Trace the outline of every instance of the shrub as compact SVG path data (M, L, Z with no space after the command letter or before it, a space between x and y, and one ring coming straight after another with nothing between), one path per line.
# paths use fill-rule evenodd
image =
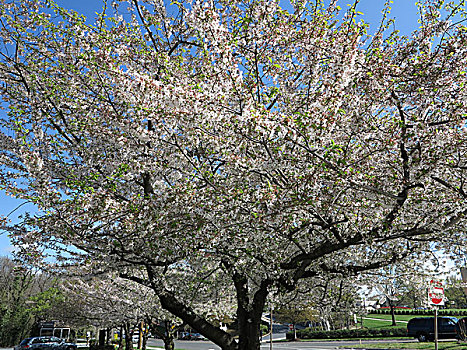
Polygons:
M395 327L393 328L369 329L364 328L362 329L343 329L327 331L317 330L313 330L312 328L308 328L301 330L297 330L297 338L302 339L327 339L350 338L394 337L406 337L406 327ZM287 339L292 339L294 334L290 331L287 335Z

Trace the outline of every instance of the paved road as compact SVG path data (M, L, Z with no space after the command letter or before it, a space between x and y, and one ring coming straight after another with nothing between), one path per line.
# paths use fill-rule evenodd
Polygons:
M189 350L208 350L212 349L216 350L221 348L211 342L207 341L202 341L198 340L194 341L180 340L175 340L175 347L177 348ZM148 346L163 347L163 343L162 340L158 339L149 338L147 344ZM285 339L285 333L277 333L272 335L274 341L278 340ZM268 344L267 347L269 350L269 344L270 340L269 335L262 337L262 344Z
M340 347L352 348L353 345L360 344L360 341L328 341L318 342L312 341L314 342L285 342L273 343L272 348L274 350L326 350L337 349ZM218 350L221 348L208 341L191 341L175 340L175 348L179 348L189 350ZM148 339L148 346L154 346L163 347L163 341L156 339ZM270 344L263 342L261 346L261 350L270 350ZM412 342L415 340L397 340L397 342ZM373 343L378 341L368 341L362 341L362 343ZM391 340L379 341L381 342L391 342Z
M273 338L273 341L282 340L286 339L286 333L274 333L272 334ZM269 343L271 339L270 338L270 334L269 334L262 337L261 342L265 342Z
M272 350L330 350L337 349L342 346L350 349L353 345L360 344L360 341L336 341L318 342L312 341L314 342L287 342L273 343ZM218 350L221 348L209 341L193 341L175 340L175 348L190 350ZM153 347L157 347L164 348L162 340L149 338L148 341L148 346ZM378 342L413 342L416 340L386 340ZM270 350L270 344L262 342L261 350ZM379 341L362 341L362 343L373 343ZM0 350L14 350L11 348L0 348Z
M175 348L181 349L192 350L206 350L213 349L217 350L221 348L210 341L198 340L191 340L193 341L185 340L175 340ZM146 346L154 347L153 346L164 348L163 341L159 339L155 339L149 338Z

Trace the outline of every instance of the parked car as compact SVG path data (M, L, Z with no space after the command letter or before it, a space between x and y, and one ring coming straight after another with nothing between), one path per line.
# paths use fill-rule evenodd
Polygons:
M433 341L435 337L434 326L434 317L418 317L410 320L407 325L407 336L416 337L420 342L429 341ZM438 338L457 338L458 336L456 326L458 320L454 317L438 317Z
M63 339L56 337L30 337L32 338L27 338L21 341L20 344L14 347L14 350L76 350L78 346L74 343L67 342Z
M178 336L178 339L185 340L201 340L205 339L200 333L188 332L180 332Z

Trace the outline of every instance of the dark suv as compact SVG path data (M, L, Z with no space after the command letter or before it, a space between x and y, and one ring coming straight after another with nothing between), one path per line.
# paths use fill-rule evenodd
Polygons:
M434 317L418 317L410 320L407 325L407 336L416 337L420 342L427 341L433 341L435 337L434 326ZM453 317L438 317L438 338L457 338L457 332L456 328L457 318Z
M78 346L74 343L69 343L64 340L57 337L33 337L22 340L20 344L14 347L14 350L76 350Z

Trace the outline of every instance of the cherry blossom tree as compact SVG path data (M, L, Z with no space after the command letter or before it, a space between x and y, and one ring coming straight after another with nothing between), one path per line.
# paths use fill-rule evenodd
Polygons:
M224 349L258 349L260 316L270 291L285 293L307 283L358 274L398 262L421 260L426 250L442 250L454 254L466 238L466 175L467 37L462 2L420 1L420 28L406 38L394 31L388 5L384 8L381 25L369 36L368 25L359 19L358 0L343 14L336 2L292 0L289 10L281 8L278 1L263 0L237 1L231 0L178 2L167 7L157 0L118 1L105 8L92 25L77 13L63 9L48 0L1 0L1 93L9 114L2 120L0 139L0 185L8 194L35 204L40 212L24 216L21 224L8 226L19 253L36 265L58 271L79 267L84 275L112 272L152 289L163 307ZM234 300L239 341L210 321L211 313L194 307L208 300L224 312L216 300Z
M127 280L123 280L117 276L107 276L103 279L101 275L100 278L95 277L84 280L81 278L75 278L63 282L62 287L67 298L67 303L72 303L79 300L79 306L73 314L69 314L68 322L76 326L87 326L92 325L101 329L102 333L109 329L118 329L122 330L120 340L125 339L125 349L133 349L133 342L132 338L135 330L139 328L139 325L151 316L161 316L163 312L153 293L148 288L142 287L133 282ZM145 349L145 345L147 338L147 332L143 334L143 349Z
M114 275L84 278L75 278L62 282L62 288L66 297L65 303L77 303L79 307L65 317L68 323L79 327L92 325L102 330L119 328L124 330L125 349L132 349L134 331L138 329L143 336L142 348L145 349L149 331L157 335L164 341L165 349L174 350L174 340L178 330L184 325L182 321L178 319L161 307L152 289ZM208 319L212 322L216 319L212 317L215 313L216 307L209 308L209 305L199 305L194 307L199 314L211 309ZM188 294L184 298L191 298ZM144 325L144 332L140 325ZM224 305L228 304L224 301Z
M132 339L133 332L142 318L142 314L149 308L146 302L147 295L143 293L138 293L135 289L130 287L131 283L117 280L115 281L108 279L104 280L96 278L85 280L76 278L63 282L62 288L66 297L66 302L72 304L79 300L79 307L74 309L73 313L69 314L68 323L77 327L88 326L94 326L102 331L113 328L123 328L125 337L125 349L130 350L133 348Z

